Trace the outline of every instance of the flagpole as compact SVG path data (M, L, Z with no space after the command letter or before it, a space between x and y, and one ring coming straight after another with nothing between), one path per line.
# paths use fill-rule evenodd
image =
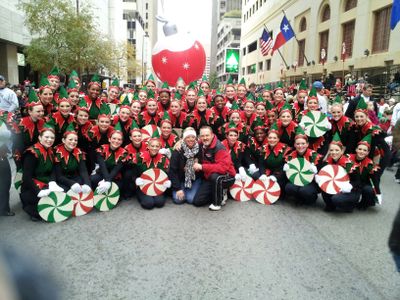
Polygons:
M287 20L289 24L292 28L293 30L293 27L291 26L289 21L286 15L284 10L282 8L282 11ZM304 50L304 57L308 66L309 62L305 54L305 48ZM293 31L294 35L296 42L297 40L298 45L300 45L294 30Z
M281 53L279 49L276 49L280 55L287 69L288 69L288 63L287 65L286 61ZM267 25L263 24L269 35L271 36L270 32L266 26Z

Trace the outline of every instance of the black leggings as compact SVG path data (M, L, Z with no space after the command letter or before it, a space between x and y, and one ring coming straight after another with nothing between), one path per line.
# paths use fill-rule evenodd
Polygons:
M203 206L212 203L217 206L221 205L223 198L223 190L228 188L235 182L235 178L229 175L223 175L214 173L207 179L202 181L201 185L194 197L193 201L193 205L198 206Z

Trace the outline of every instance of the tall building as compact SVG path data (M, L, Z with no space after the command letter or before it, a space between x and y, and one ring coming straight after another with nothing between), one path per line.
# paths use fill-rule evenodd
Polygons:
M246 81L259 83L272 82L280 80L298 81L304 76L310 81L318 79L327 74L332 74L336 77L341 77L350 72L358 76L368 73L369 78L386 74L388 78L391 72L399 69L400 59L400 25L391 32L390 27L392 0L342 0L338 1L320 0L313 1L301 0L284 1L276 0L245 0L242 7L241 66L241 76L245 77ZM283 9L297 37L298 43L294 37L279 49L288 66L288 69L277 51L272 55L262 56L260 49L260 39L263 29L267 26L274 38L280 31L279 27L283 17ZM344 62L342 58L343 47L345 53Z
M5 76L8 82L12 84L17 84L25 79L26 74L24 74L25 59L23 53L23 47L29 44L31 37L24 24L24 16L22 12L17 9L18 0L0 1L0 20L1 18L0 27L0 74Z
M211 37L211 42L210 65L210 73L217 72L217 52L221 49L217 49L218 40L217 36L218 36L219 23L223 20L225 13L237 10L237 11L241 11L241 0L216 0L212 2L212 14Z

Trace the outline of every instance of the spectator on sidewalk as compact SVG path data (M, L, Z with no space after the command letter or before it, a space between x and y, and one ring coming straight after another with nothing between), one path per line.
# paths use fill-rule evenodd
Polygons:
M18 99L16 93L12 90L7 87L6 86L6 81L4 76L0 74L0 110L6 111L9 112L13 112L18 109L19 105Z
M345 115L346 116L352 119L354 119L354 113L356 109L358 103L362 96L367 104L369 101L373 102L376 115L378 115L378 106L376 102L374 100L372 96L373 88L372 84L367 84L365 85L364 85L362 90L362 94L349 101L349 104L347 109Z

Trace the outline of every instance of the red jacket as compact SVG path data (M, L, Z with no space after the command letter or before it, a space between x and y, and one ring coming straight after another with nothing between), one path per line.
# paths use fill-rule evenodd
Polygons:
M214 138L209 147L204 148L200 142L200 147L202 147L202 151L201 160L203 173L205 178L208 179L213 173L224 174L228 174L235 177L236 172L232 161L229 153L220 141L219 141L215 135Z

